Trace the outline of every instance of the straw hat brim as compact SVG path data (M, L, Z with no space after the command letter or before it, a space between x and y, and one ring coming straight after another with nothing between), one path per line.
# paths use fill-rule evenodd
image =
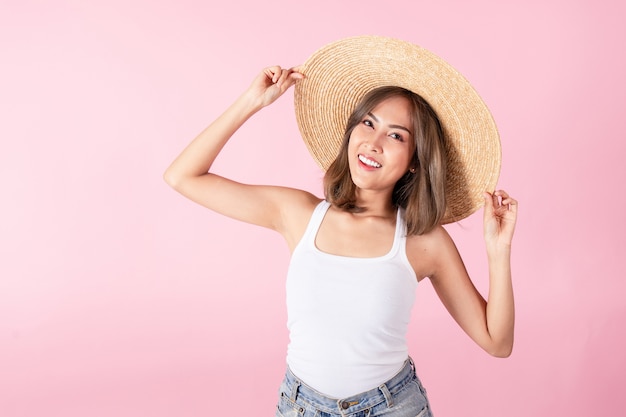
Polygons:
M447 207L443 223L457 221L470 215L484 204L483 191L494 191L500 173L501 149L497 127L487 106L469 82L455 69L441 58L419 46L402 40L378 36L360 36L343 39L329 44L316 51L300 68L305 77L296 84L294 95L296 118L303 139L310 153L321 168L326 170L334 160L338 152L349 116L357 104L367 92L378 87L392 85L408 89L422 96L431 106L438 115L444 132L447 163L446 184Z

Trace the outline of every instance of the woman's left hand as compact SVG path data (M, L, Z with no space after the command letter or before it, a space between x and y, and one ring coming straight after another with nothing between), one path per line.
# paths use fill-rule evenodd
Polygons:
M512 241L517 217L518 202L514 199L510 197L508 193L503 190L499 190L492 193L484 192L485 201L484 214L484 237L488 247L494 245L497 247L502 246L510 246Z

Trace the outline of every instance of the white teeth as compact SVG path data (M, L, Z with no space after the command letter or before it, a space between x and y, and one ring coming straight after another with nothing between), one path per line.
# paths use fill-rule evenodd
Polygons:
M363 163L369 166L376 168L380 168L381 166L382 165L372 160L368 159L362 155L358 155L359 160Z

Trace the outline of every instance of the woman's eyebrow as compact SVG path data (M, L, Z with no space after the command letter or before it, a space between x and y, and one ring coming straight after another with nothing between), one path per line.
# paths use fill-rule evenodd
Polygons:
M379 121L379 120L373 113L369 112L366 114L371 117L371 118L375 120L374 121L378 123Z
M405 131L412 135L412 132L407 128L401 125L400 125L393 124L388 126L391 128L400 129ZM372 113L370 112L366 113L377 123L379 123L379 119Z

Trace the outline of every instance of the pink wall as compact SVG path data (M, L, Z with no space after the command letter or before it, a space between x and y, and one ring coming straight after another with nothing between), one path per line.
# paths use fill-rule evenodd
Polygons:
M623 413L626 362L624 334L624 211L626 74L623 19L626 9L619 2L563 1L438 1L228 1L216 7L201 1L2 1L0 10L0 417L83 417L271 415L284 368L286 337L283 287L288 253L281 239L267 231L222 218L174 194L161 179L162 172L182 147L242 91L261 68L269 64L296 65L325 43L358 33L394 36L418 43L447 59L470 79L493 111L503 136L502 185L520 200L521 215L515 242L514 265L518 318L516 347L512 358L499 361L478 350L449 318L428 283L420 286L410 345L437 416L615 416ZM321 175L300 140L292 108L291 94L254 118L227 147L216 168L237 180L290 185L318 192ZM487 288L479 215L449 227L479 288Z

